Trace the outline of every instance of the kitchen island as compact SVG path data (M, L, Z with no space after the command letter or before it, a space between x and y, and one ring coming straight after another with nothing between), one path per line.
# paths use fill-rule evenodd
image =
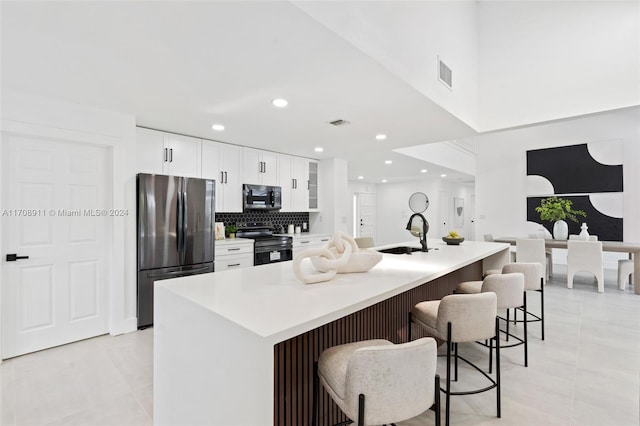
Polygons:
M467 241L459 246L448 246L436 239L427 241L432 251L400 255L384 254L382 261L367 273L337 275L332 281L315 284L303 284L294 277L291 261L167 280L156 283L154 331L154 424L235 425L307 424L310 420L312 365L321 351L336 344L371 338L385 338L396 343L406 341L407 314L413 305L421 300L438 299L451 292L460 281L480 278L484 269L498 267L509 260L509 244ZM331 420L343 418L324 393L320 403L320 420L326 414ZM420 246L414 241L402 245ZM311 270L310 261L302 264Z

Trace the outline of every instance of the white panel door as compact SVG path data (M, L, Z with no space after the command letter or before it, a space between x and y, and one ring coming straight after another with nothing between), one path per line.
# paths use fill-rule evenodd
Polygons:
M440 233L436 237L448 235L448 234L453 228L452 218L453 202L451 194L447 191L439 191L438 210L438 216L439 226L434 228Z
M3 359L102 334L108 333L107 293L110 279L109 240L112 212L108 212L110 195L109 176L109 153L106 148L69 142L3 134L2 221L3 286L2 291L2 339ZM29 258L15 261L6 261L6 255L12 253Z
M371 237L375 239L376 206L376 201L375 194L365 193L357 193L357 204L356 208L357 212L357 222L356 237Z

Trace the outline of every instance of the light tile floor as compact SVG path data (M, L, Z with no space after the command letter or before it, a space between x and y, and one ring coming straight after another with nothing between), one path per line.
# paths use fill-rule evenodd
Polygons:
M566 289L566 278L562 266L557 266L554 278L546 287L546 340L541 342L539 324L533 323L530 328L529 368L523 367L522 347L502 350L502 419L495 418L495 392L452 398L452 425L580 425L616 426L640 424L640 297L629 287L625 292L617 290L615 271L606 271L605 294L598 294L591 278L579 275L572 290ZM0 425L152 425L153 328L115 337L104 336L7 360L0 364ZM460 345L460 353L486 367L487 351L476 344ZM459 385L483 384L461 364ZM406 426L432 423L433 413L428 413L400 424ZM528 299L533 311L539 306L539 297L532 293ZM439 359L440 374L444 378L444 359Z

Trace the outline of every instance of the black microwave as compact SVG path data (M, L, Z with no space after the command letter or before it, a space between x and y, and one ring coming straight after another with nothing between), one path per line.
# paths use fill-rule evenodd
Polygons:
M271 210L281 210L281 187L277 186L267 186L263 185L243 184L243 211L260 210L266 211Z

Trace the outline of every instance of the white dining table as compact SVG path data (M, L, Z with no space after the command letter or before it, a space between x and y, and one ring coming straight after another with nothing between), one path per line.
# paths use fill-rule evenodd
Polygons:
M612 252L629 253L634 262L634 270L632 278L632 284L640 272L640 262L637 255L640 251L640 243L636 242L604 241L601 241L603 251ZM545 239L545 248L550 249L550 248L567 249L567 240L549 239ZM526 238L528 237L524 237L503 236L493 240L496 242L501 242L516 245L517 239ZM636 294L640 294L640 286L634 285L634 290Z

